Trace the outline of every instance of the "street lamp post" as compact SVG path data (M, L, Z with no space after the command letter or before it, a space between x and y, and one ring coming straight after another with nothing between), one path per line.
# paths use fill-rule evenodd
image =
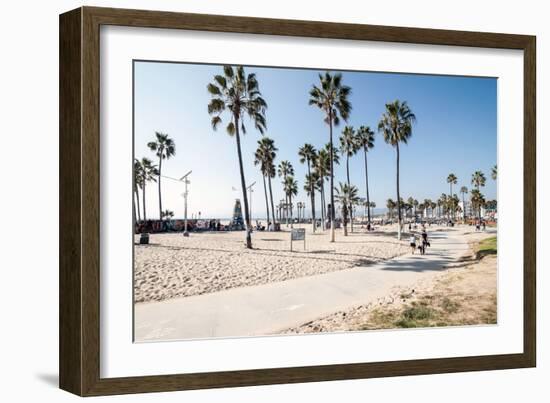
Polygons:
M188 230L187 210L188 188L188 184L190 184L190 179L189 181L188 177L192 172L192 170L191 170L179 179L163 175L162 177L176 181L185 183L185 188L184 192L180 195L184 197L184 231L183 235L186 237L190 236L189 235L187 228Z
M253 186L254 186L256 182L254 182L245 189L249 191L249 209L250 227L252 227L252 200Z
M189 171L188 173L180 178L179 181L183 181L185 185L185 189L183 194L182 195L184 198L184 231L183 235L184 237L188 237L189 236L188 227L188 220L187 216L188 204L188 184L190 184L190 180L188 178L192 171Z

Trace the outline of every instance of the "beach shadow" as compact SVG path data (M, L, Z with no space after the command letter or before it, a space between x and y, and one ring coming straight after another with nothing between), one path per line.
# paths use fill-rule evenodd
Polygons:
M425 259L426 255L410 256L409 258L400 261L394 260L388 262L381 270L392 271L400 271L423 272L440 272L446 270L449 263L456 261L448 256L440 256L434 259Z
M56 373L38 373L40 374L35 374L35 377L39 380L48 385L52 387L58 388L59 386L59 375Z
M339 244L343 245L348 244L390 244L394 245L397 244L401 244L399 243L401 242L396 239L392 241L391 240L383 241L375 241L371 240L365 241L351 241L345 240L347 241L341 241L337 240L336 239L335 244Z
M276 253L284 253L284 257L295 259L307 259L311 260L347 263L354 267L357 266L356 261L359 260L367 261L371 264L381 261L380 259L367 255L358 255L334 252L334 250L322 251L324 250L316 251L305 251L296 250L292 252L289 250L271 249L264 248L260 249L253 249L254 252L268 256L272 256ZM229 250L210 248L184 247L172 246L156 244L151 244L148 246L159 248L163 248L171 250L191 250L209 252L220 252L232 254L236 252L233 250ZM354 257L358 257L358 259L343 262L341 259L317 256L312 256L309 254L326 254L342 256L353 258Z

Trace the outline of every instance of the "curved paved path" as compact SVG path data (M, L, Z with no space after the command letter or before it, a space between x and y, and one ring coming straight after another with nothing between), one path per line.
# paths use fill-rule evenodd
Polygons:
M468 244L459 230L430 232L431 247L425 256L408 254L376 264L274 283L232 289L214 293L155 302L135 304L135 341L141 341L265 335L290 328L343 309L367 303L389 294L393 287L410 285L444 270L450 264L455 262L468 251Z

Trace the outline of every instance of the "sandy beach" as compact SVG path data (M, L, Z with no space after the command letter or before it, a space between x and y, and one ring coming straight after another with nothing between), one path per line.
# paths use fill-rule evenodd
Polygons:
M311 234L311 225L305 225L306 231L306 251L302 241L294 241L294 252L290 252L290 234L285 225L280 232L256 232L252 233L254 250L247 250L244 246L244 232L216 232L194 233L187 239L180 233L150 234L150 245L139 245L136 235L134 286L136 303L155 301L205 294L240 287L276 282L363 266L398 256L409 252L405 236L399 243L395 236L395 226L387 226L369 233L357 226L354 233L344 237L341 229L337 230L336 243L330 243L328 231Z

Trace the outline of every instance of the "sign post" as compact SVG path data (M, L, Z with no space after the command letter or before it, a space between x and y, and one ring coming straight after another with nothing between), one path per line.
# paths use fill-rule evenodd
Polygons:
M291 231L291 235L290 250L292 253L293 249L293 241L298 241L303 240L304 244L304 252L306 249L306 244L305 231L304 227L299 229L292 229Z

